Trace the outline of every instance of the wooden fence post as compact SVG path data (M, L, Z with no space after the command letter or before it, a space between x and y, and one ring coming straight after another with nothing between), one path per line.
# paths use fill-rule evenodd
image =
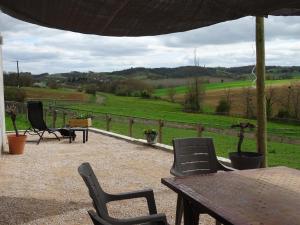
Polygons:
M132 137L132 131L134 120L131 118L129 118L129 137Z
M47 115L48 109L45 108L44 111L44 120L47 125Z
M52 127L55 128L56 126L57 112L57 110L55 110L55 107L52 112Z
M106 130L109 131L110 131L110 124L112 119L107 113L106 116Z
M67 126L66 125L66 116L68 114L64 111L62 112L63 116L63 127Z
M204 131L204 127L200 124L198 124L196 125L197 135L198 137L202 137L202 132Z
M163 131L164 121L163 120L159 120L158 122L159 126L158 138L158 142L161 143L162 143L163 138L162 129Z

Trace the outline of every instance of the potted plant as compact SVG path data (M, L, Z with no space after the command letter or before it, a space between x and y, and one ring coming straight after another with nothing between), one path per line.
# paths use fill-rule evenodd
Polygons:
M232 163L232 166L236 169L242 170L247 169L252 169L259 168L261 164L263 157L263 155L259 153L255 152L242 152L241 148L244 138L244 134L246 129L252 129L256 126L250 123L238 123L240 124L232 125L231 128L239 128L239 132L238 136L239 138L237 148L237 152L231 152L229 153L229 157Z
M90 115L86 114L80 114L75 117L76 118L71 118L69 121L69 126L72 127L91 127L92 125L92 120Z
M157 141L157 136L158 134L156 130L152 129L148 129L144 130L145 137L147 141L147 143L151 144L155 144Z
M9 153L12 154L23 154L26 140L27 136L25 135L20 135L17 128L16 123L16 106L14 105L10 105L12 106L8 106L6 110L7 113L10 117L12 121L13 126L15 133L16 134L9 134L7 135L9 147Z

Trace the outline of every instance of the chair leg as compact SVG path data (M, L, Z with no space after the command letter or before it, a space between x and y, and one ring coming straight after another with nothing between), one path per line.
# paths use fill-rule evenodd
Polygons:
M56 138L60 141L60 139L55 132L52 132L48 131L49 134L54 134Z
M41 135L38 133L39 137L40 137L37 143L37 146L43 138L44 132L46 131L43 131Z
M27 129L26 129L23 135L24 135L28 132L29 134L30 127Z
M179 195L178 194L177 199L176 214L175 225L180 225L182 220L183 214L183 200L181 196Z

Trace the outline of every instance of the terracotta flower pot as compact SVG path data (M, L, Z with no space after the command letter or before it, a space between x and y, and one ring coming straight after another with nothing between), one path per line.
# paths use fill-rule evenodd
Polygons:
M26 140L27 136L25 135L21 135L17 136L14 134L11 134L7 135L9 147L9 153L12 154L23 154Z

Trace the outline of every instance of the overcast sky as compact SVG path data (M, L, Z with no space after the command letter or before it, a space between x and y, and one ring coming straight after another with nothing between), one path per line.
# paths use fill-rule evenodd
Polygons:
M194 51L196 47L200 65L205 66L223 66L230 67L234 66L253 65L255 61L255 18L249 17L208 27L186 32L159 36L131 38L125 37L107 37L81 34L40 27L14 19L0 12L0 31L4 37L3 54L5 71L16 71L16 60L20 60L20 70L31 72L35 74L46 72L53 73L75 71L95 71L99 72L119 70L134 67L176 67L194 64ZM300 17L269 17L266 21L266 55L267 65L300 65Z

